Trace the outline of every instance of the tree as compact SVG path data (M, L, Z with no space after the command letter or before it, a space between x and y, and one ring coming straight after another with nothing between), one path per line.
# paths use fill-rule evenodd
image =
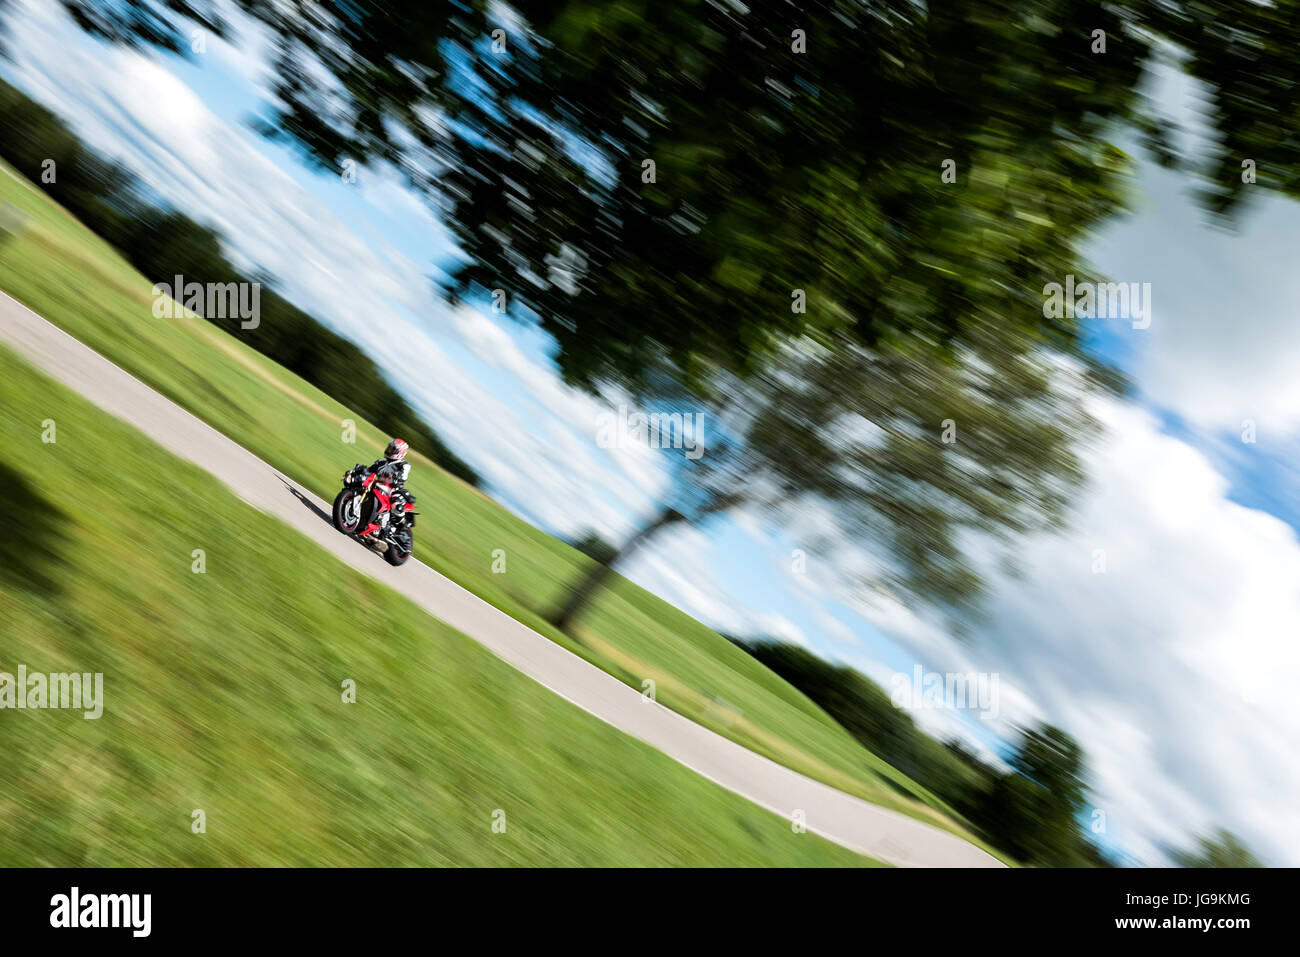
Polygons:
M814 701L868 749L965 816L993 845L1027 862L1057 866L1111 867L1116 865L1089 837L1079 818L1084 793L1082 749L1060 730L1046 726L1026 733L1011 760L1014 770L1009 774L998 771L954 739L941 743L918 728L907 710L895 706L889 694L865 676L851 668L826 661L804 648L773 641L733 641Z
M890 693L856 670L827 660L804 648L770 639L734 642L812 700L863 745L905 775L951 804L962 805L970 792L981 784L988 769L971 754L940 742L920 729L906 709L895 706Z
M999 836L1001 846L1024 863L1036 866L1077 866L1085 857L1077 817L1084 804L1085 791L1083 750L1067 732L1051 725L1026 731L1010 760L1012 772L999 778L976 817L980 826Z
M1263 866L1246 845L1234 834L1220 827L1212 836L1203 836L1199 838L1197 847L1193 850L1175 851L1171 854L1176 866L1183 868L1257 868Z
M915 596L948 610L958 628L977 614L982 581L964 556L971 535L982 534L994 540L1063 522L1072 493L1082 480L1076 449L1097 429L1084 398L1104 381L1100 372L1037 348L1029 336L989 327L955 353L943 355L922 344L869 349L854 343L821 344L807 339L792 345L763 371L711 391L720 397L705 418L717 422L698 459L677 458L672 492L664 504L608 563L592 570L553 617L556 624L567 629L616 565L664 528L685 520L700 525L731 509L748 506L778 519L816 508L825 520L827 534L807 543L809 551L825 552L844 542L868 551L874 567L844 583Z
M1207 206L1227 216L1243 204L1242 158L1258 159L1260 188L1300 193L1300 145L1292 135L1300 108L1295 0L1241 7L1216 0L1190 6L1072 0L882 0L752 0L746 3L529 0L438 5L419 0L239 3L241 10L269 27L277 76L264 132L292 142L323 169L338 170L343 159L393 164L444 213L466 257L447 286L454 297L499 290L515 318L537 322L555 338L564 378L594 390L613 380L642 396L693 395L723 416L744 419L741 380L753 379L764 422L735 426L737 449L684 468L683 500L670 502L631 544L678 520L700 521L744 501L788 508L811 497L834 507L840 532L864 536L885 560L876 582L959 605L979 591L958 547L966 530L1007 533L1058 520L1062 489L1077 486L1077 468L1066 446L1082 417L1037 387L1050 377L1039 347L1067 356L1080 351L1075 321L1043 316L1043 286L1066 278L1092 279L1078 251L1091 231L1125 208L1129 159L1111 142L1127 124L1139 128L1162 161L1178 163L1169 127L1143 92L1146 64L1173 43L1214 99L1210 153L1182 163L1205 184ZM193 22L227 34L215 0L125 0L109 9L91 0L62 0L87 30L119 42L152 44L184 54ZM792 353L812 371L844 377L844 396L808 391L812 424L788 419L762 395ZM965 354L1000 367L991 344L1001 334L1013 341L1005 355L1024 366L959 397L966 410L949 415L957 375L979 380ZM889 434L887 451L837 439L832 416L860 417ZM922 404L869 374L916 374L937 403ZM973 441L948 451L933 446L936 412ZM559 618L568 622L609 571L604 566L578 588ZM995 398L1007 387L1029 411L1028 419L999 418ZM873 392L889 393L900 407L873 415ZM817 358L796 355L812 341Z
M589 531L580 537L573 540L569 543L572 547L600 564L607 564L615 558L618 551L617 547L607 541L594 531Z
M1045 320L1038 309L1043 284L1086 274L1077 249L1090 230L1123 209L1126 159L1110 142L1126 122L1138 126L1162 159L1175 163L1169 128L1142 92L1144 68L1160 45L1177 44L1214 99L1212 153L1186 162L1204 176L1208 206L1226 214L1242 203L1241 160L1259 161L1257 188L1300 190L1300 147L1291 135L1300 106L1295 57L1300 31L1293 0L1269 4L1096 4L1073 0L951 0L945 3L753 0L745 4L569 0L430 4L423 0L259 3L240 0L242 12L263 22L274 45L275 102L262 129L296 144L323 169L338 170L343 159L394 164L444 212L468 259L449 287L457 294L500 289L515 317L535 320L556 337L563 375L585 386L616 378L640 388L659 367L699 386L719 368L747 375L790 338L846 332L869 347L901 333L939 342L960 339L968 325L991 321L1021 325L1065 349L1074 341L1073 324ZM187 53L193 25L230 35L216 0L62 0L86 29L110 39Z

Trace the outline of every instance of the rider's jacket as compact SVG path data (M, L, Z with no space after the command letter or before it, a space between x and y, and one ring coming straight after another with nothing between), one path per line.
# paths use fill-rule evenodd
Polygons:
M380 477L388 479L398 486L403 486L410 473L410 463L405 461L389 461L385 459L380 459L367 468L367 472L378 473Z

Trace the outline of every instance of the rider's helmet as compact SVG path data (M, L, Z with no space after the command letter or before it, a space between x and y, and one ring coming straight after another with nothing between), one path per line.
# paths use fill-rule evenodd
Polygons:
M400 438L393 438L385 449L385 458L389 461L401 461L406 455L409 448L408 443L404 440Z

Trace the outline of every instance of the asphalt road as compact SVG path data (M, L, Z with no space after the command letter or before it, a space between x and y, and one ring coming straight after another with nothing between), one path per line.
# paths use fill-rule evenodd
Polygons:
M329 522L330 507L262 460L13 299L0 292L0 339L50 376L77 391L109 413L137 428L167 450L204 468L250 504L282 520L355 569L383 581L545 687L620 730L647 743L705 777L785 819L802 810L808 830L871 857L902 866L974 867L1002 865L995 858L950 833L852 796L779 765L662 706L522 624L413 558L400 568L391 567L363 545L338 533Z

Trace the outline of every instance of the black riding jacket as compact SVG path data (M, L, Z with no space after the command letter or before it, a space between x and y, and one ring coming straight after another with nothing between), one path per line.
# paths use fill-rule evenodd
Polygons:
M410 473L410 463L405 461L389 461L385 459L379 459L367 468L367 473L378 473L381 477L392 481L395 486L399 488L403 487Z

